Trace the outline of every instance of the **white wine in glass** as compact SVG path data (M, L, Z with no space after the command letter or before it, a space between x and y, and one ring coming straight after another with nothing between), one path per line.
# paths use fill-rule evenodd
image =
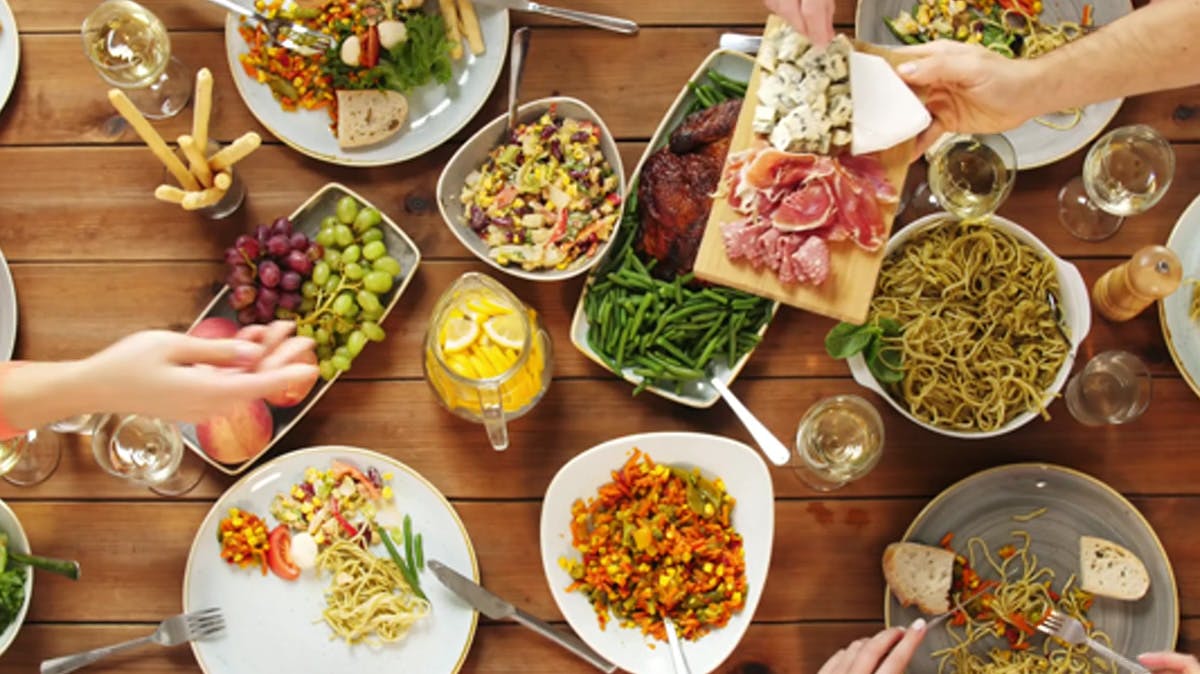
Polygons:
M33 429L22 435L0 442L0 472L6 481L17 486L31 486L42 482L55 472L61 459L62 449L62 437L56 433L43 429Z
M1087 240L1100 240L1110 237L1118 231L1126 216L1143 213L1159 202L1171 184L1175 166L1175 157L1169 142L1148 125L1132 125L1115 129L1104 136L1091 147L1085 158L1081 177L1075 178L1064 186L1059 193L1059 218L1064 227L1076 237Z
M796 441L796 456L792 465L801 479L815 489L823 491L833 490L861 477L873 469L882 456L884 433L882 420L875 408L862 397L851 395L839 395L822 400L812 406L799 424Z
M160 19L144 7L130 0L105 0L86 18L81 29L85 52L101 78L112 85L124 89L139 110L147 117L159 119L173 116L184 108L190 97L190 79L182 64L171 56L171 44L167 29Z
M944 140L932 150L929 161L928 187L944 210L961 219L978 219L993 214L1009 195L1015 182L1016 166L1016 154L1011 144L1003 135L956 135Z
M100 467L110 474L145 485L160 494L175 495L186 493L196 484L203 473L203 464L199 472L185 474L180 471L186 452L179 431L174 424L156 418L129 414L109 414L95 423L92 438L93 454Z

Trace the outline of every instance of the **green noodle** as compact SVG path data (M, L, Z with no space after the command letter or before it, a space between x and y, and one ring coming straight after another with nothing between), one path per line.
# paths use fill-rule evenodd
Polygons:
M411 627L429 612L429 604L414 593L404 578L400 569L390 560L382 559L363 549L357 540L338 540L317 556L317 567L332 574L331 584L325 593L327 605L321 616L337 636L352 644L362 642L377 646L403 639Z
M945 222L915 235L889 256L882 269L871 306L870 320L893 319L904 328L900 337L886 339L887 347L901 351L905 376L891 391L917 419L936 426L959 431L994 431L1026 411L1038 409L1048 419L1043 399L1071 350L1047 298L1049 292L1061 297L1054 262L987 222Z

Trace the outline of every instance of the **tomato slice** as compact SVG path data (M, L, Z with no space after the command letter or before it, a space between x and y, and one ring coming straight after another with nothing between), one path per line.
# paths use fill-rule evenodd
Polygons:
M268 566L273 573L284 580L297 580L300 575L300 568L294 563L291 553L291 534L287 525L280 524L271 531L268 538L269 546L267 553Z
M361 64L364 67L370 68L377 65L380 57L380 49L381 45L378 33L378 29L375 25L371 25L363 41L363 54Z

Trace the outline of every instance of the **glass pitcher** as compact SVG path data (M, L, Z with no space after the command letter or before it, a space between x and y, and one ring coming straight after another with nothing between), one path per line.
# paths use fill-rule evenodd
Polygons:
M540 400L549 386L552 372L551 338L541 326L536 314L499 282L484 274L469 272L459 277L442 295L435 306L425 339L424 367L427 380L441 403L455 415L485 425L491 445L497 450L507 449L509 442L506 421L522 416Z

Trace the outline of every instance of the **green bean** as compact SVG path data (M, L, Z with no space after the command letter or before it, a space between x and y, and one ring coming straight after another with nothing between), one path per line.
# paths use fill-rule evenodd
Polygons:
M729 298L710 289L705 288L700 294L702 296L713 300L724 306L726 305L730 305L731 301Z
M687 363L691 360L688 355L684 353L669 341L661 338L655 340L655 345L663 349L677 358L678 358L681 363Z
M737 345L737 331L745 317L741 315L735 315L729 324L729 329L727 342L728 352L727 350L728 360L727 365L732 368L737 359L736 347Z

